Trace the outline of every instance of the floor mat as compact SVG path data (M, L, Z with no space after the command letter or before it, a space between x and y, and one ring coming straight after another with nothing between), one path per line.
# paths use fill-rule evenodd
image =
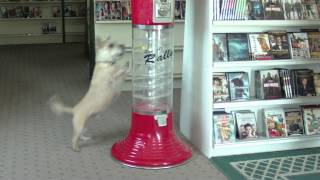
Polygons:
M272 152L241 155L230 156L216 157L211 158L211 162L220 170L231 180L255 179L264 180L272 180L276 179L283 180L320 180L320 148L311 148L307 149L284 151Z

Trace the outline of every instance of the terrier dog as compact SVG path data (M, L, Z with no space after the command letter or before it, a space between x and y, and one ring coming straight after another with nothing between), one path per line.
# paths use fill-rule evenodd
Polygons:
M96 44L96 52L95 65L92 79L89 88L87 92L81 100L73 107L68 107L62 103L56 95L49 100L49 104L53 112L57 114L68 113L73 114L73 126L72 149L75 151L80 151L79 144L79 139L85 139L82 135L86 121L93 115L102 111L106 109L111 103L114 97L120 94L120 89L119 87L124 80L128 72L129 68L129 61L120 59L124 53L125 49L123 45L115 44L117 43L110 42L110 37L105 40L97 39Z

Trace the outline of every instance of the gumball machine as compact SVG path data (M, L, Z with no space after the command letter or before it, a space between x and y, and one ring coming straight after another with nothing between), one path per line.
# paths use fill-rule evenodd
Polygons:
M128 166L155 169L173 167L184 163L191 158L192 154L191 148L182 142L175 134L173 124L173 71L174 49L174 0L131 0L132 8L132 27L133 31L132 48L132 84L133 90L132 113L131 128L127 136L122 140L113 145L111 151L112 156L121 163Z

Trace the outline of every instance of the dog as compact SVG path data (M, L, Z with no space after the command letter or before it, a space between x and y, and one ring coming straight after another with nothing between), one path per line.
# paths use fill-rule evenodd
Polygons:
M62 103L62 101L56 96L54 96L48 101L52 111L57 114L68 113L73 114L73 118L72 122L73 126L72 149L77 152L80 151L79 144L79 139L89 139L82 136L86 122L91 116L100 112L106 109L110 105L112 101L116 96L120 95L120 87L119 87L124 80L128 73L129 67L129 61L120 58L123 56L125 50L125 46L110 41L110 37L105 40L98 38L96 41L96 52L95 65L92 78L89 89L82 99L73 107L68 107Z

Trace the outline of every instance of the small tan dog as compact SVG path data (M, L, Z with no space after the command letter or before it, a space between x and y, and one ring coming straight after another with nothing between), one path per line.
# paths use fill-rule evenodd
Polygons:
M92 79L90 85L89 89L83 98L73 107L66 107L56 95L49 100L49 104L53 112L60 114L65 113L69 113L73 114L73 126L72 149L75 151L80 151L79 144L79 139L84 139L82 135L86 121L93 115L106 109L111 103L114 97L120 94L120 86L126 76L129 69L129 61L124 60L119 58L124 54L124 46L113 43L110 42L110 38L104 40L98 39L96 43L96 57L94 70Z

